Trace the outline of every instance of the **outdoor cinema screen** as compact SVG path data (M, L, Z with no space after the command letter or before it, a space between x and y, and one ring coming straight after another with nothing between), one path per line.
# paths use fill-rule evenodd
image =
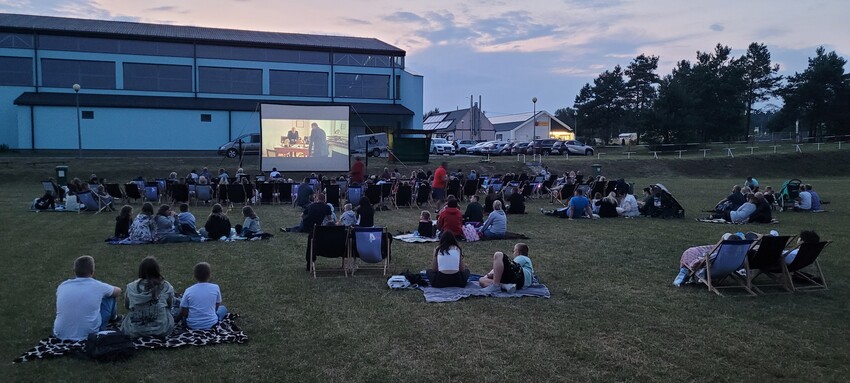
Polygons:
M347 171L349 167L349 108L345 106L305 106L261 104L261 133L262 139L261 154L263 171L271 171L274 167L281 171Z

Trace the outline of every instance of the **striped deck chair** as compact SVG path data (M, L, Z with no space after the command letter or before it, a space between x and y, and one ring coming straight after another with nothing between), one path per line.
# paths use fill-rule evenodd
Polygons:
M749 268L748 259L748 253L755 241L751 240L722 240L711 251L706 254L705 271L705 279L700 278L707 286L709 290L721 296L723 296L719 289L736 288L743 288L749 295L756 295L752 290L749 278L743 278L737 274L737 270ZM720 286L720 283L727 279L732 279L737 285Z

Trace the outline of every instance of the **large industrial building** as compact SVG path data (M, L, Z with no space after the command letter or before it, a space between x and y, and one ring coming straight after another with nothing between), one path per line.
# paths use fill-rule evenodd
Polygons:
M405 51L377 39L222 29L11 14L0 14L0 144L19 149L151 150L212 150L242 134L260 131L259 104L264 103L302 105L338 105L350 107L351 135L379 132L422 130L423 78L405 71ZM80 85L78 93L71 87Z

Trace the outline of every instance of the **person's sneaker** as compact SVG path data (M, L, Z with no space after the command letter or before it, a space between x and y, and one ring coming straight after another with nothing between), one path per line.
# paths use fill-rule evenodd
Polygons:
M506 292L508 293L512 293L516 292L516 284L511 283L509 284L501 284L501 289Z
M288 228L281 227L280 230L282 232L288 232L291 230Z
M492 284L488 286L483 288L482 287L482 291L489 293L501 292L501 286L497 284Z
M679 273L674 280L673 283L674 286L679 287L684 283L685 279L688 275L690 270L686 269L688 268L682 267Z

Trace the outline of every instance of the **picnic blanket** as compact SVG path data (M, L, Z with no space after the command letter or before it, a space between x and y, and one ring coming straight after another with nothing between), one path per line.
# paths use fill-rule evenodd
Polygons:
M412 234L402 234L400 235L393 236L393 238L407 243L421 243L434 242L438 242L438 239L435 237L424 237Z
M500 298L537 297L550 298L550 293L548 289L545 285L539 283L537 276L535 275L531 284L528 288L518 289L514 292L510 293L503 291L489 293L482 290L478 282L481 275L471 274L467 282L467 286L462 288L454 287L443 288L425 287L418 287L423 291L426 302L436 303L445 302L452 302L472 296L488 296ZM427 279L426 275L422 274L423 278Z
M228 313L217 325L208 330L186 330L182 325L178 325L170 335L164 338L150 337L143 337L134 339L135 349L177 348L187 346L205 346L226 343L244 343L249 338L244 333L235 323L235 319L239 317L237 313ZM12 363L18 363L40 359L44 359L80 353L84 351L86 340L77 341L61 340L52 336L42 340L34 347L15 359ZM110 330L117 330L112 324Z
M699 218L695 221L707 223L728 224L733 224L735 223L731 222L725 220L721 218L714 219L708 218ZM777 224L780 222L776 219L772 219L770 223L767 224ZM751 223L755 223L757 222L753 222ZM740 223L743 224L745 223Z

